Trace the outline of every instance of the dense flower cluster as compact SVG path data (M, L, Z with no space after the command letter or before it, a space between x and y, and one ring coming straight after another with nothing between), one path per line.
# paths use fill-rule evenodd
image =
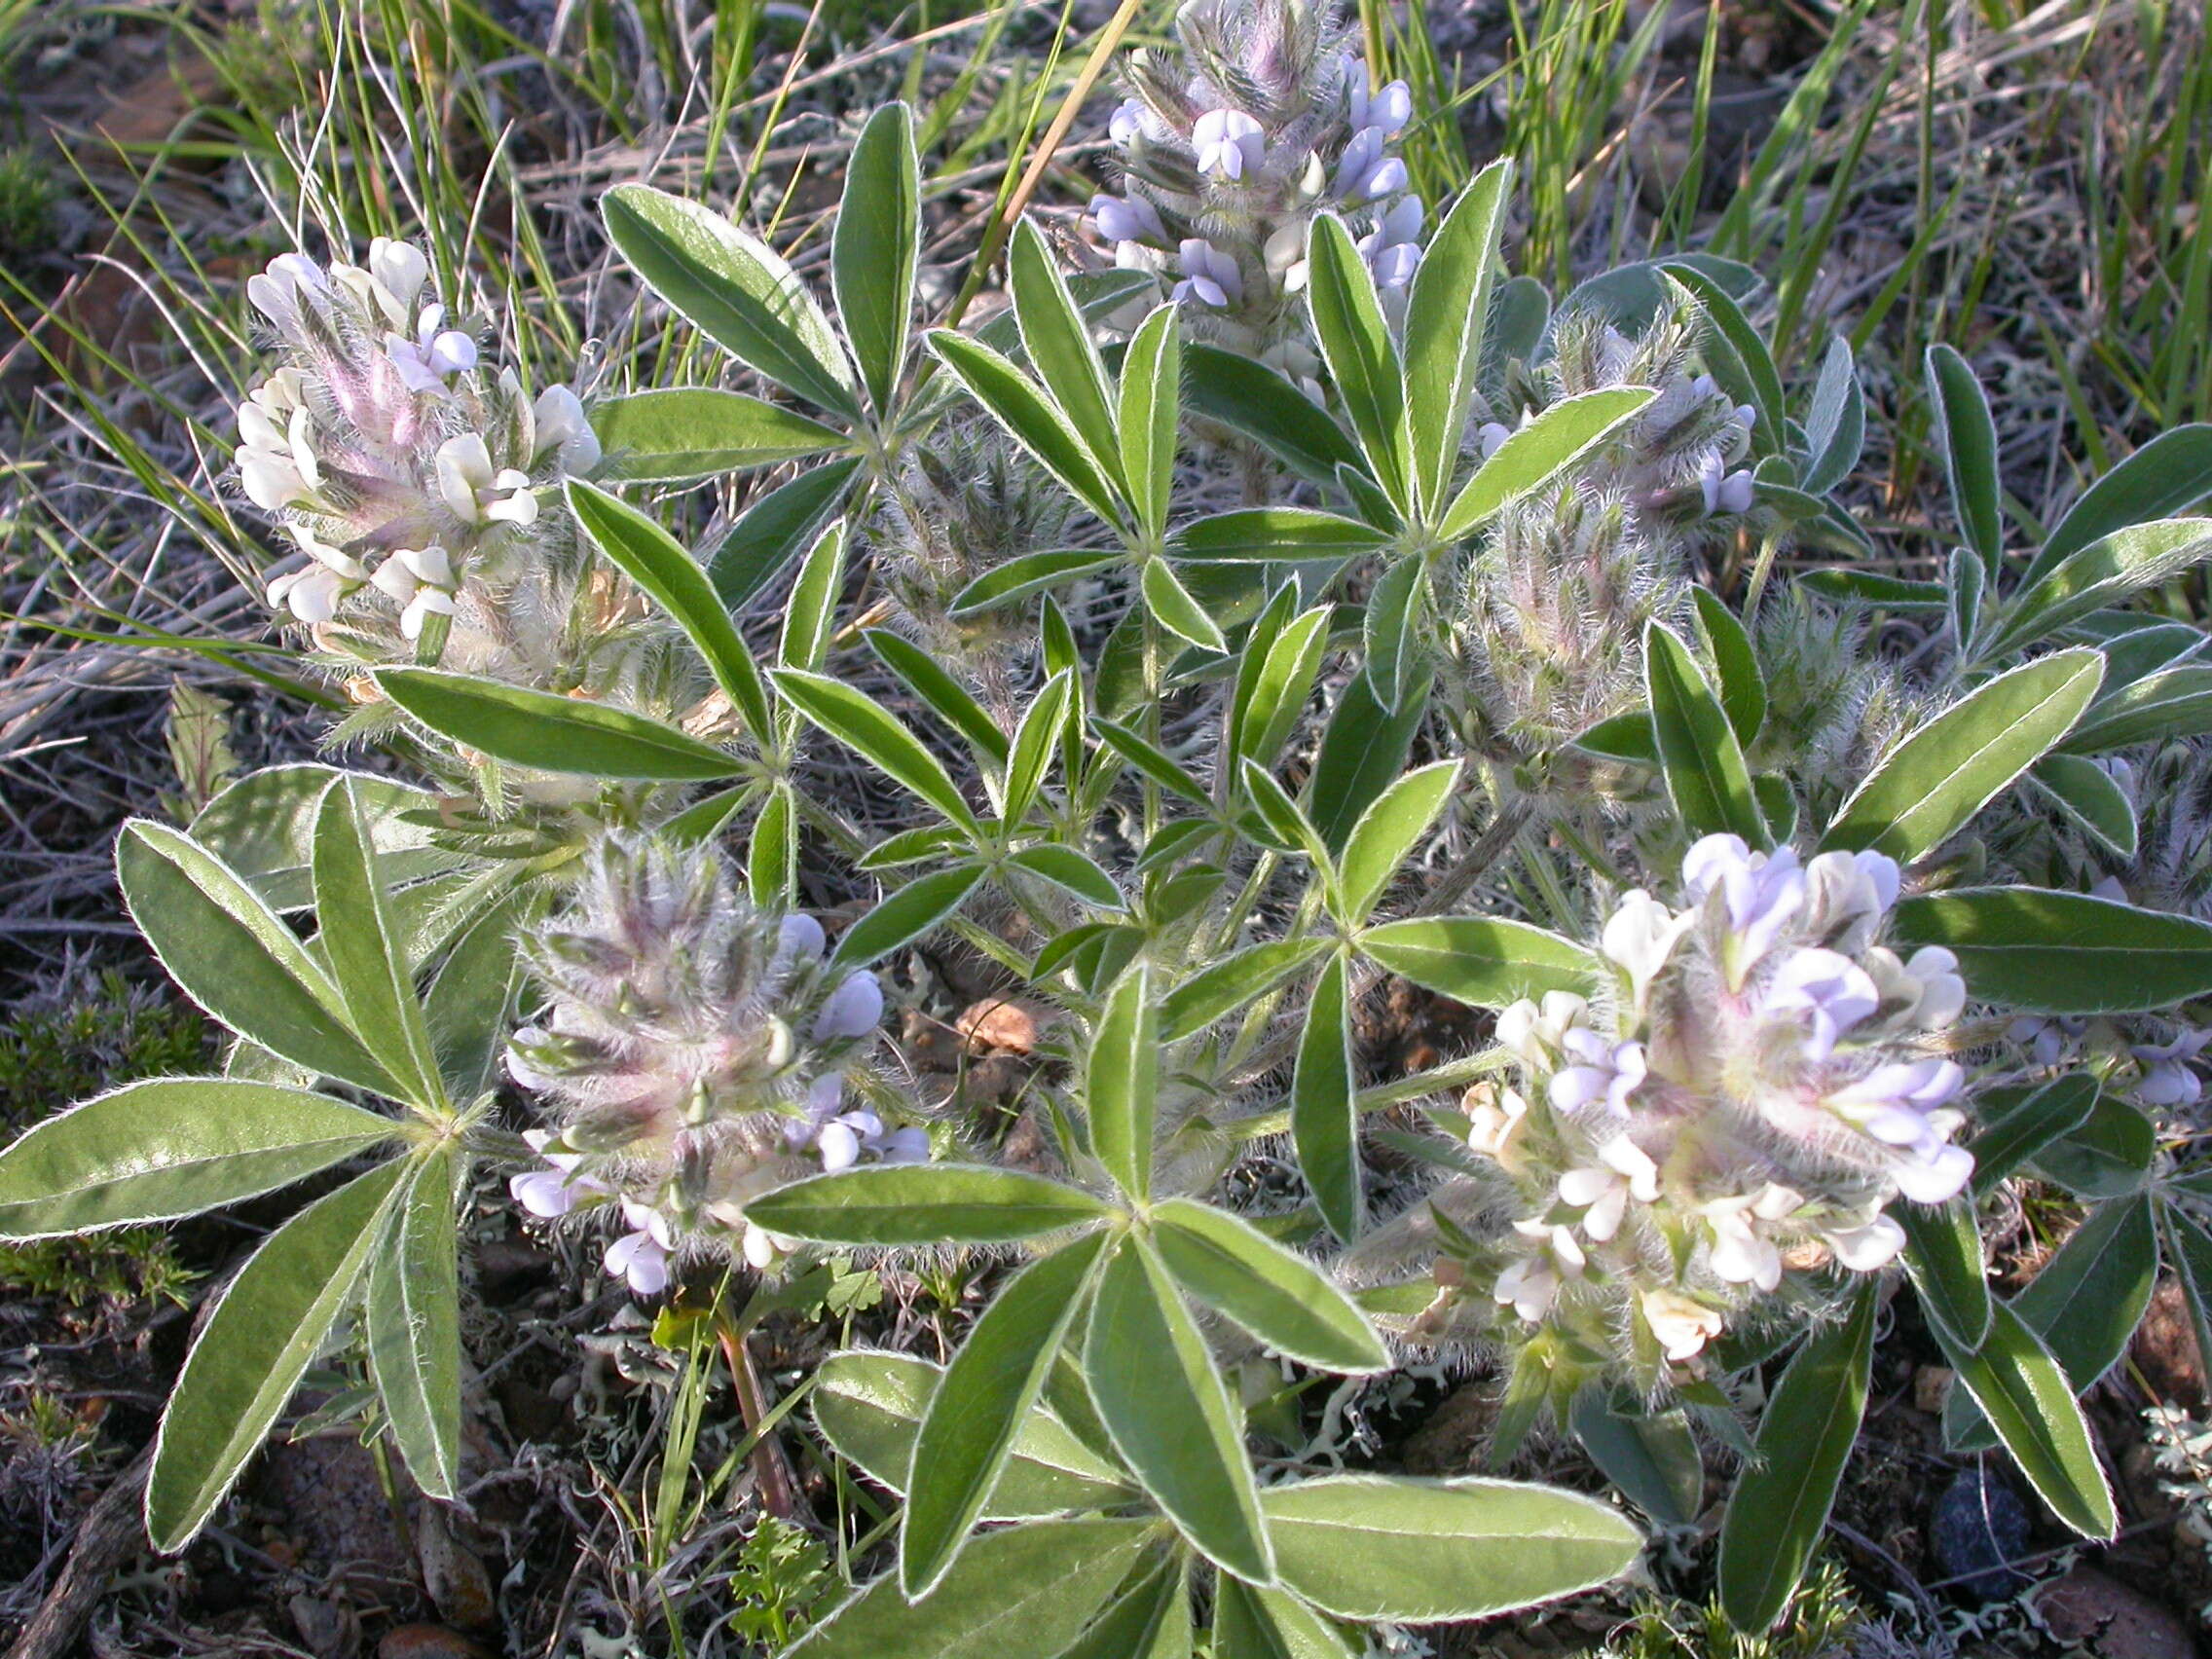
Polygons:
M1954 1143L1964 1073L1934 1038L1961 1014L1966 996L1950 952L1928 946L1903 959L1875 941L1899 888L1899 866L1880 854L1752 852L1734 835L1701 839L1683 860L1679 907L1637 890L1622 900L1603 929L1601 950L1617 975L1617 993L1594 1002L1565 991L1514 1005L1499 1017L1498 1042L1518 1059L1523 1087L1486 1086L1468 1098L1471 1146L1510 1175L1523 1201L1492 1295L1521 1322L1555 1327L1587 1348L1689 1362L1747 1303L1780 1286L1786 1270L1828 1264L1872 1272L1900 1251L1904 1232L1884 1210L1895 1199L1940 1203L1966 1186L1973 1160Z
M1473 440L1487 459L1521 425L1563 399L1615 387L1650 387L1657 393L1637 418L1576 469L1574 480L1508 507L1466 564L1452 625L1456 658L1462 672L1462 724L1477 753L1518 761L1546 756L1557 784L1588 787L1594 769L1558 752L1586 728L1643 702L1642 634L1647 621L1684 624L1690 608L1690 542L1714 521L1744 515L1755 506L1751 475L1736 463L1748 458L1753 411L1729 400L1696 362L1694 326L1687 313L1663 317L1634 339L1588 313L1568 313L1552 327L1551 350L1538 369L1517 364Z
M457 315L431 292L425 256L406 243L379 238L364 268L341 263L325 269L303 254L285 254L248 282L248 297L273 331L285 362L239 406L239 480L249 500L279 518L307 562L269 582L269 601L306 625L373 618L417 642L432 617L453 618L457 596L472 571L529 537L540 515L539 491L598 463L600 448L573 390L558 386L530 399L510 368L489 376L479 363L476 324Z
M607 1250L607 1266L644 1295L665 1287L673 1255L739 1253L755 1267L768 1267L792 1244L745 1221L747 1198L813 1170L926 1158L929 1138L921 1127L890 1128L874 1111L846 1105L851 1074L866 1063L885 1002L873 974L829 970L822 927L805 914L772 915L738 898L713 853L611 834L597 846L578 895L566 910L526 937L526 952L545 995L541 1017L509 1040L508 1070L548 1110L555 1127L529 1135L546 1166L512 1178L513 1197L533 1213L549 1218L587 1208L617 1209L625 1227Z
M1336 211L1351 225L1388 311L1400 313L1420 256L1424 210L1392 145L1412 118L1411 92L1402 81L1372 91L1365 62L1344 49L1344 29L1331 13L1299 0L1259 0L1254 5L1195 0L1178 17L1179 56L1134 54L1128 71L1129 95L1113 116L1109 130L1125 163L1125 196L1100 195L1090 203L1093 219L1123 268L1154 271L1169 281L1194 331L1259 357L1310 385L1318 367L1300 314L1309 226L1317 212Z

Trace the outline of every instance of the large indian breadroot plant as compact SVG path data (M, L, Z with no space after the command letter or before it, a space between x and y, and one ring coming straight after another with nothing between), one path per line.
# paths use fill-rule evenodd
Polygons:
M1203 1621L1219 1653L1354 1652L1347 1627L1481 1617L1607 1580L1640 1547L1622 1505L1530 1483L1326 1471L1239 1387L1251 1353L1352 1386L1430 1348L1507 1376L1499 1456L1531 1431L1573 1435L1641 1515L1693 1520L1705 1443L1742 1439L1751 1372L1777 1366L1721 1533L1721 1601L1748 1631L1779 1616L1819 1537L1864 1403L1879 1296L1908 1278L1959 1384L1945 1419L1956 1447L2004 1446L2060 1521L2104 1537L2117 1520L2077 1399L2120 1355L2162 1256L2197 1294L2212 1252L2191 1172L2160 1141L2196 1084L2192 1005L2212 989L2189 809L2127 783L2200 768L2202 637L2131 612L2130 596L2212 552L2212 522L2171 517L2212 487L2203 433L2162 439L2084 495L2032 550L2009 543L1986 405L1955 357L1930 357L1962 545L1934 581L1834 562L1783 582L1776 558L1862 535L1829 496L1856 464L1864 413L1847 347L1792 388L1752 325L1754 276L1710 257L1609 272L1559 301L1502 269L1511 169L1479 173L1418 247L1387 143L1418 111L1343 59L1327 17L1271 1L1188 11L1182 66L1134 66L1127 200L1096 213L1129 269L1070 277L1030 227L1012 240L1009 311L971 334L912 327L921 184L904 110L866 123L834 228L827 301L757 238L703 204L622 184L603 203L610 239L653 294L749 377L603 398L587 416L489 375L405 248L377 245L360 273L283 262L257 288L284 359L241 420L240 481L309 561L276 598L440 790L312 764L250 775L185 827L133 822L117 855L131 912L181 985L239 1035L221 1076L138 1083L34 1128L0 1156L0 1234L41 1236L192 1213L315 1177L321 1187L221 1292L169 1402L146 1499L155 1541L179 1548L206 1522L317 1354L344 1342L375 1383L375 1419L433 1496L458 1497L461 1374L455 1201L495 1166L524 1211L603 1237L606 1265L642 1297L800 1276L830 1251L1001 1260L997 1291L946 1362L855 1350L821 1369L811 1415L830 1447L903 1502L896 1563L800 1644L814 1654L945 1653L995 1628L1043 1655L1180 1652ZM876 1064L886 963L942 932L1051 1015L1017 1158L986 1119L936 1123ZM1467 1051L1407 1076L1374 1069L1354 1044L1361 1003L1388 976L1487 1012ZM2083 1224L2017 1297L1990 1292L1976 1203L2025 1170L2081 1199ZM663 529L643 488L804 461L701 558ZM523 623L621 620L619 667L579 678L564 648L521 648ZM899 822L864 835L816 761L861 763ZM801 863L866 896L832 939L798 902ZM1261 498L1209 511L1224 431ZM897 608L849 617L848 577L867 560ZM1860 613L1903 619L1927 648L1887 659ZM1715 587L1716 548L1750 555L1745 583Z

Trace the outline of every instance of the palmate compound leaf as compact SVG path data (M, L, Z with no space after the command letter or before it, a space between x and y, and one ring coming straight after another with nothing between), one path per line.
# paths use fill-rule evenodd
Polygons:
M231 1281L202 1327L163 1417L148 1479L144 1509L149 1538L163 1552L178 1551L199 1531L262 1442L353 1293L372 1250L384 1235L379 1221L409 1166L406 1160L392 1160L305 1208L268 1237Z
M902 1593L896 1571L873 1581L788 1649L788 1659L1010 1659L1013 1654L1053 1656L1077 1638L1148 1546L1164 1542L1165 1530L1153 1519L1084 1518L1037 1522L983 1534L973 1541L928 1597L910 1604Z
M1758 1460L1747 1466L1730 1500L1721 1532L1718 1598L1731 1624L1746 1635L1763 1632L1783 1615L1825 1527L1864 1410L1878 1306L1873 1284L1861 1286L1848 1318L1810 1340L1787 1369L1761 1419L1756 1444Z
M1435 1480L1362 1474L1324 1477L1268 1488L1260 1497L1283 1588L1335 1616L1415 1624L1484 1617L1574 1593L1612 1579L1635 1560L1643 1542L1638 1530L1613 1507L1580 1494L1542 1486L1476 1478Z
M182 1218L277 1189L393 1137L395 1122L326 1095L270 1084L214 1078L164 1078L129 1084L39 1123L0 1154L0 1238L56 1237L127 1224Z

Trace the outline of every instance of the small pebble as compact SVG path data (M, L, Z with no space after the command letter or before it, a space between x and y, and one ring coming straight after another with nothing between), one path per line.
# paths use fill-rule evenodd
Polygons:
M1985 1602L2010 1597L2030 1581L2005 1563L2027 1553L2030 1525L2027 1511L2009 1484L1985 1465L1962 1472L1937 1499L1930 1521L1930 1546L1942 1578L1956 1581L1947 1586L1972 1600Z

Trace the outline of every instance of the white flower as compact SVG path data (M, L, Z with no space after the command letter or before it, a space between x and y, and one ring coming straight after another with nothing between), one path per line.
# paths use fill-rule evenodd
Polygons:
M1640 1017L1645 1013L1651 985L1672 955L1680 939L1695 922L1695 911L1676 912L1640 888L1625 894L1601 934L1601 951L1630 976L1635 1010Z
M1779 1249L1758 1232L1753 1207L1764 1196L1763 1192L1712 1200L1701 1207L1714 1241L1708 1263L1714 1273L1726 1282L1752 1285L1762 1292L1774 1290L1779 1284L1783 1266Z
M1193 127L1192 140L1197 153L1197 169L1200 175L1231 181L1239 180L1247 170L1257 170L1264 163L1266 146L1263 127L1256 119L1238 110L1215 109L1200 115Z
M1530 1104L1524 1095L1510 1087L1485 1085L1469 1090L1462 1103L1469 1121L1468 1145L1473 1151L1490 1158L1510 1170L1520 1161L1516 1148L1527 1126Z
M380 237L372 240L367 268L380 292L380 299L389 299L388 314L394 328L402 327L428 276L428 263L421 252L406 242Z
M1682 1362L1694 1357L1708 1342L1720 1336L1725 1326L1720 1313L1673 1289L1663 1287L1642 1292L1641 1301L1643 1317L1671 1362Z
M1587 1020L1588 1004L1585 998L1570 992L1553 991L1545 994L1540 1004L1524 998L1500 1013L1495 1025L1495 1040L1531 1068L1548 1070L1562 1051L1567 1034Z
M1514 1261L1498 1275L1492 1294L1500 1305L1511 1305L1522 1318L1532 1323L1540 1321L1549 1310L1564 1280L1582 1276L1587 1258L1569 1229L1537 1221L1515 1222L1515 1231L1542 1245L1542 1249Z
M1143 118L1145 107L1139 99L1131 97L1124 100L1110 118L1108 126L1109 135L1116 144L1127 149L1142 133L1144 129Z
M572 475L587 472L597 465L602 456L602 446L579 398L568 386L551 386L540 392L532 407L533 441L531 446L534 464L549 451L557 451L560 470Z
M1163 243L1168 238L1156 207L1141 197L1132 197L1126 200L1104 193L1092 197L1090 210L1101 235L1113 242L1130 241Z
M1658 1166L1635 1142L1620 1134L1596 1148L1599 1163L1567 1170L1557 1182L1557 1196L1563 1203L1585 1210L1581 1225L1586 1235L1596 1242L1607 1242L1617 1234L1631 1198L1647 1204L1658 1199Z
M793 1252L799 1243L798 1239L771 1232L746 1221L742 1240L742 1253L747 1263L757 1271L765 1272L774 1266L780 1258Z
M513 468L495 470L483 435L470 431L445 441L436 453L435 465L440 492L449 509L466 525L502 521L525 527L535 522L539 507L527 474Z
M453 615L455 608L453 596L447 592L424 584L414 594L402 608L399 624L403 638L412 642L420 639L428 616L432 614Z
M327 292L330 282L318 264L301 253L286 253L273 260L266 272L249 278L246 287L248 301L286 336L296 335L300 328L300 305L304 295Z
M1235 258L1215 248L1203 239L1187 239L1180 243L1179 258L1186 276L1173 288L1173 297L1179 301L1194 296L1207 306L1222 310L1242 299L1243 293L1242 274Z
M350 586L335 571L319 564L304 571L276 578L267 585L270 605L288 609L298 621L312 625L331 620Z
M1816 946L1795 950L1783 960L1765 990L1764 1007L1769 1014L1804 1014L1810 1017L1806 1052L1816 1061L1829 1058L1841 1035L1876 1012L1881 1000L1872 978L1856 962L1834 951Z
M1859 1227L1828 1229L1822 1234L1838 1263L1852 1271L1865 1272L1878 1271L1897 1258L1904 1246L1907 1237L1901 1225L1886 1214L1878 1214Z
M442 390L452 375L473 369L479 357L474 340L463 332L443 328L444 308L432 305L423 311L414 339L392 332L386 336L386 355L409 390L417 392Z

